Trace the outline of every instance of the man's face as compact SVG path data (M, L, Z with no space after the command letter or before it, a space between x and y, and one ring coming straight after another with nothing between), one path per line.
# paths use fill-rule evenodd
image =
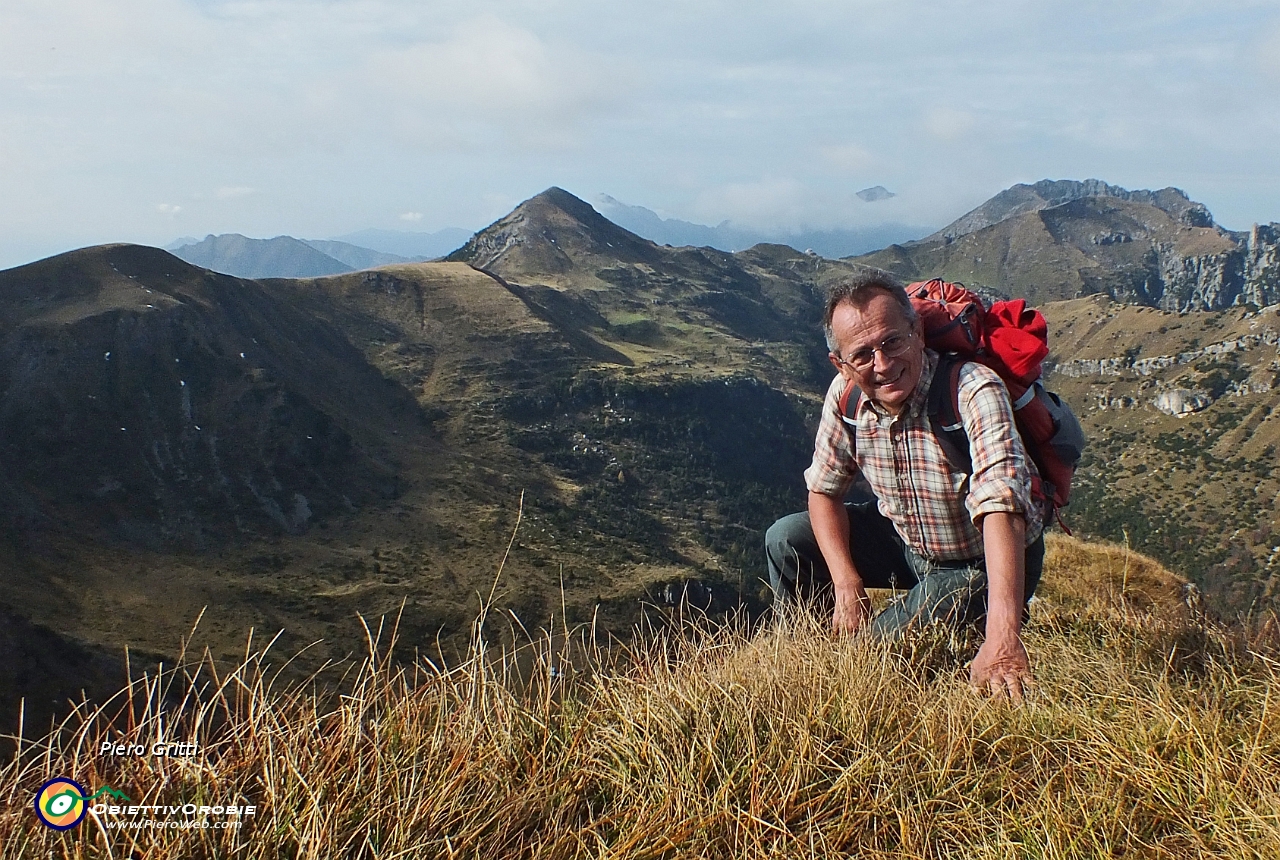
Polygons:
M907 322L904 311L888 293L877 290L869 300L859 307L847 302L838 305L833 314L831 327L840 352L830 355L831 361L841 374L858 385L862 392L895 416L903 409L919 382L923 363L923 334L918 319L914 326ZM893 338L906 338L906 349L896 357L887 357L880 348L887 341L894 343ZM855 368L850 362L857 363L854 356L867 355L870 349L873 359L868 366Z

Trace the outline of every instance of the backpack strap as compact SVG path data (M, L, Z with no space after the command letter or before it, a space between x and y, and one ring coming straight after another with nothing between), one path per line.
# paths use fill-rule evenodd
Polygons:
M941 354L928 393L927 408L932 430L948 461L955 470L966 473L972 473L972 461L969 440L960 415L959 402L959 376L965 359L953 353Z
M940 355L928 396L927 408L932 430L941 447L948 462L957 472L972 473L972 461L968 437L959 414L958 391L960 370L966 360L952 352ZM838 407L841 420L848 426L856 446L857 410L861 402L862 392L858 386L849 383L840 398Z
M851 428L856 428L856 413L861 401L861 392L859 387L852 384L847 384L838 404L839 416L843 422Z

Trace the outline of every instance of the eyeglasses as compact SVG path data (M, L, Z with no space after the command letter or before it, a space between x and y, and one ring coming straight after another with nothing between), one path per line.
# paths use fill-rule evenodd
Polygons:
M847 358L843 358L833 353L834 358L840 363L848 366L856 371L863 371L873 366L877 350L886 359L893 359L901 356L908 350L913 332L909 332L905 334L896 334L884 339L877 347L867 347L857 350Z

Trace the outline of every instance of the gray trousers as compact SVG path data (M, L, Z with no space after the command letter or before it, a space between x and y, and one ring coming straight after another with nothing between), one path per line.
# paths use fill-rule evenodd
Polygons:
M850 550L865 587L899 589L907 592L872 619L871 633L890 639L899 638L907 629L939 622L957 627L984 622L987 608L987 578L984 558L943 562L929 561L904 545L890 522L878 512L875 501L845 502L850 524ZM815 538L807 511L780 518L766 533L765 548L775 606L798 602L828 613L835 607L831 576ZM1026 548L1024 600L1030 600L1040 580L1043 565L1044 545L1042 536Z

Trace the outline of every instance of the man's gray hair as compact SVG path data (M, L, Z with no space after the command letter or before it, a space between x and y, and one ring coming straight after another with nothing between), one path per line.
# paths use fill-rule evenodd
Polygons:
M831 352L838 353L838 346L832 328L832 321L835 310L841 304L848 303L861 308L878 292L887 293L899 304L908 323L914 325L918 315L911 303L904 285L890 273L876 269L868 269L832 283L827 289L823 326L827 344Z

